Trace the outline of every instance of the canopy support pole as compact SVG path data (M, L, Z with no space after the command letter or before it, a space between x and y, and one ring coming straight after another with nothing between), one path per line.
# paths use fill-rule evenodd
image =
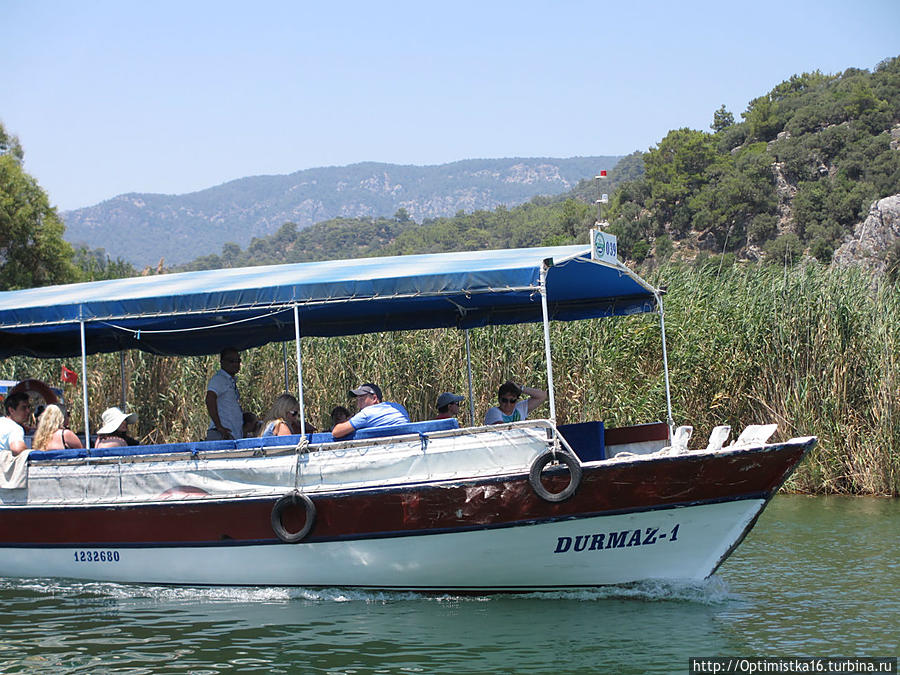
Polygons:
M667 421L670 433L670 440L673 436L674 430L674 423L671 400L669 372L667 356L666 337L662 296L658 289L653 292L657 301L660 320L662 347L662 352L664 371L667 408Z
M299 313L297 304L293 304L295 334L295 343L297 366L298 390L299 411L301 431L301 434L306 435L303 384L300 335Z
M283 352L283 360L284 380L285 386L284 390L286 393L290 391L289 374L288 364L287 359L287 355L286 342L282 342Z
M549 315L547 299L546 278L548 267L553 263L546 260L541 264L540 277L540 288L542 311L546 366L547 366L548 391L549 395L550 419L555 426L556 422L556 415L554 385L550 343L549 322Z
M465 337L467 364L468 386L470 417L470 422L469 426L476 426L475 416L473 387L472 366L471 360L470 341L469 329L465 328Z
M120 351L120 368L121 390L121 408L124 413L127 401L126 391L127 393L127 386L125 372L125 360L124 351Z
M85 448L91 449L89 422L88 397L87 375L86 364L86 348L85 329L84 320L80 321L81 358L82 370L82 380L84 419Z

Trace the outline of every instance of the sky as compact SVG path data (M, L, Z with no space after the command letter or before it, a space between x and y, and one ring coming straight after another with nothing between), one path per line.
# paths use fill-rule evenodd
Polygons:
M25 149L25 167L61 211L92 205L127 192L185 194L241 177L371 161L429 166L473 158L623 155L652 148L673 128L708 130L715 112L723 103L739 122L750 101L797 73L838 73L850 67L873 70L880 61L900 55L900 0L773 0L700 2L483 0L367 2L183 0L0 0L0 121Z

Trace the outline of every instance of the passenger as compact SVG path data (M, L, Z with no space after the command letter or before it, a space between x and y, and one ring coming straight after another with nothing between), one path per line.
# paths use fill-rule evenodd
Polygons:
M31 414L32 406L28 393L22 392L16 392L6 397L4 403L6 415L0 418L0 450L9 450L14 456L27 449L24 440L25 426Z
M300 434L304 432L304 427L301 427L299 416L296 420L288 420L293 434ZM305 433L315 433L319 430L308 420L305 423Z
M293 395L285 393L278 396L268 413L264 422L261 437L279 436L290 435L294 433L291 423L297 421L299 413L299 404L297 400Z
M546 391L535 388L520 386L510 380L500 386L498 393L498 406L490 408L485 415L484 424L487 425L514 422L526 419L529 413L546 401L548 396ZM528 398L519 400L524 393Z
M81 449L83 445L77 435L67 428L67 415L59 405L49 404L45 408L39 418L38 426L34 436L32 446L34 450Z
M350 419L350 414L348 409L343 406L337 406L333 408L330 414L332 423L332 427L337 424L341 422L345 422Z
M332 437L337 438L342 438L364 428L390 426L409 423L409 415L404 407L396 403L383 401L382 392L376 384L366 383L355 389L348 392L350 397L355 399L358 410L349 420L335 424L332 430Z
M243 415L240 404L240 400L235 377L241 366L241 355L235 348L225 348L220 355L220 368L210 380L207 387L205 403L211 421L207 433L206 440L238 439L242 437Z
M244 412L243 415L242 435L244 438L257 437L262 429L262 423L258 418L256 414L251 412Z
M464 397L449 392L445 392L438 397L436 405L438 412L436 419L446 419L458 417L459 411L460 403L465 400Z
M136 413L124 413L117 407L111 407L104 411L101 417L102 425L97 431L98 438L95 447L99 448L133 446L139 445L139 442L128 434L127 424L136 423L138 418Z

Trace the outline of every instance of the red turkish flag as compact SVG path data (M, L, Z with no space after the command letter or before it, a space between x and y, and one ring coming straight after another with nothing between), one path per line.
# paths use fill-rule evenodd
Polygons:
M66 383L77 384L78 377L76 372L69 369L63 365L61 368L61 373L60 378L62 382Z

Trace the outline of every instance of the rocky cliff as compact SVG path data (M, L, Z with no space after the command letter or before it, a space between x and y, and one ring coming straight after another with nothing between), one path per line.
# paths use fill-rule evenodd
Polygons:
M900 245L900 194L881 199L873 203L865 220L857 225L852 234L845 237L843 243L834 254L833 265L858 265L878 274L885 274L890 264L897 264L890 258Z

